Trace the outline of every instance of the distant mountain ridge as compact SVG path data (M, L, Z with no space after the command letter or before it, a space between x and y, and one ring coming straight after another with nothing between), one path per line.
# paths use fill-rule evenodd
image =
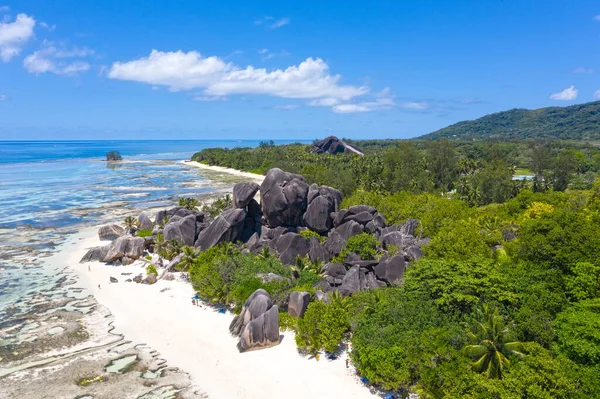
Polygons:
M438 139L442 138L466 140L499 138L504 139L526 139L531 138L542 139L576 140L600 140L600 101L586 103L564 107L549 107L532 110L522 109L512 109L507 111L490 114L475 120L463 121L420 137L424 139Z

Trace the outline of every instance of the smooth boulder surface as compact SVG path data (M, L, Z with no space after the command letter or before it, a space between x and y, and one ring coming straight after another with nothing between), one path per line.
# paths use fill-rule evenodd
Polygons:
M157 214L155 220L155 225L161 225L165 223L165 219L169 219L168 222L170 222L170 219L176 216L182 218L191 215L196 215L197 221L201 222L204 221L205 217L204 213L199 211L186 209L185 207L179 206L174 207L166 210L160 210Z
M327 263L323 268L323 275L326 276L343 279L347 272L347 271L344 265L340 263Z
M290 265L295 264L297 256L304 258L309 252L311 248L311 245L309 240L296 233L288 233L281 236L277 241L276 247L279 254L280 261L284 264Z
M411 246L416 243L416 239L412 235L408 235L403 233L399 231L393 231L388 233L381 237L381 241L384 247L387 248L392 245L402 250Z
M279 313L277 305L273 305L270 309L248 323L241 334L238 346L239 352L244 352L252 350L268 348L280 344L279 325L279 321L278 317Z
M111 241L115 240L120 237L124 236L126 234L125 229L117 224L109 224L101 227L98 231L98 235L100 240L105 241Z
M150 274L140 282L143 284L151 285L157 282L157 274L151 273L153 274Z
M341 225L335 229L335 232L340 235L340 236L345 242L351 237L362 233L364 229L362 225L354 221L350 220Z
M325 247L316 237L311 237L309 241L310 247L308 255L310 260L314 262L318 260L324 262L328 262L332 257L328 250Z
M194 246L203 251L223 242L234 242L241 239L241 234L243 230L246 213L245 209L227 209L220 215L206 228L200 232Z
M298 318L302 318L307 308L310 301L310 293L306 292L293 291L290 295L288 306L288 314L293 317Z
M233 190L233 205L237 208L245 208L250 202L254 197L258 191L260 187L257 183L253 182L242 182L234 185Z
M330 233L328 237L323 244L326 249L331 255L335 256L339 255L341 251L345 245L346 241L338 232L334 230Z
M175 221L171 221L165 225L163 232L164 238L167 241L174 239L181 243L182 245L193 246L197 236L197 228L196 215L192 214Z
M154 226L153 222L151 220L146 213L142 212L138 217L138 225L141 230L152 230Z
M349 296L360 291L361 290L360 273L360 267L358 266L354 266L348 270L342 281L341 285L338 289L339 293L344 297Z
M307 206L308 185L302 176L282 171L281 169L275 168L269 170L265 178L260 187L262 212L269 227L288 226L300 226L302 223L302 218Z
M309 204L303 217L304 224L312 230L320 234L328 232L332 227L332 220L330 215L334 210L334 205L326 196L318 196Z
M110 262L115 261L123 257L127 257L135 260L140 258L143 254L145 246L145 242L144 238L138 237L121 237L110 243L107 252L102 262Z
M273 302L269 294L264 289L259 289L252 293L248 298L244 304L241 313L233 318L229 328L230 332L233 336L240 337L238 348L241 352L249 350L270 347L278 344L280 340L279 334L278 313L278 307Z
M80 261L80 263L98 261L102 262L107 255L110 244L109 245L96 247L92 248L84 255Z
M401 255L396 255L391 258L381 262L377 266L373 267L376 277L389 283L393 283L394 282L403 276L406 267L405 258Z

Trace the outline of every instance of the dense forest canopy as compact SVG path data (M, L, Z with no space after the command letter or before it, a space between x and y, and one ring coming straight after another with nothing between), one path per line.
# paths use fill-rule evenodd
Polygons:
M532 110L516 109L490 114L478 119L470 121L463 121L421 137L423 139L436 139L443 138L463 140L510 139L549 139L572 140L600 140L600 101L564 107L551 107Z

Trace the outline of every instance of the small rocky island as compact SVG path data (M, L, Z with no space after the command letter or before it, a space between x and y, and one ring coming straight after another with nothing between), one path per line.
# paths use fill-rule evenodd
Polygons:
M387 225L384 216L371 206L359 205L340 210L343 195L337 190L328 186L309 185L302 176L275 168L268 171L262 184L244 182L236 184L233 189L232 204L212 221L204 212L179 206L159 211L153 219L146 213L141 213L135 222L138 229L153 232L145 237L135 236L135 229L129 231L117 225L103 226L98 233L101 239L111 240L110 244L90 249L80 262L99 261L117 265L127 265L154 252L155 240L159 233L166 240L175 240L183 246L194 247L198 251L205 251L221 243L239 243L246 253L258 254L264 251L274 254L282 263L291 267L300 259L322 262L321 278L315 286L314 299L329 302L333 293L342 297L350 296L361 291L400 283L406 267L424 255L420 247L429 241L418 236L419 221L413 219L398 225ZM265 290L260 289L248 297L241 312L231 323L230 332L239 339L238 348L242 351L269 347L279 343L279 307L286 309L292 317L302 317L310 301L310 295L305 292L293 292L281 303L276 303ZM347 252L346 245L350 237L364 234L377 243L380 256L375 259L362 259L359 253ZM133 282L151 284L170 274L181 259L181 255L175 257L167 264L158 261L155 265L160 272L134 278ZM271 279L284 279L274 274ZM260 202L254 198L260 192ZM345 251L342 261L339 254Z

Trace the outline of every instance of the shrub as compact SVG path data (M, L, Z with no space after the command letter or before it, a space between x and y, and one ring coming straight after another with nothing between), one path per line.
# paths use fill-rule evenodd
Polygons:
M377 248L379 244L378 240L370 234L362 232L363 233L350 237L346 243L346 249L350 252L356 253L361 256L361 259L366 260L373 260L377 252Z
M154 274L158 275L158 272L156 268L153 264L151 264L146 267L146 273L147 275Z
M335 352L342 340L345 334L350 328L350 320L347 312L339 302L335 302L327 304L321 300L310 303L303 318L297 320L297 332L295 339L298 347L308 350L312 353L316 353L322 349L328 352Z
M230 193L218 198L209 204L204 204L200 210L209 216L209 217L214 218L221 214L225 209L231 205L232 201Z
M423 248L426 255L430 257L451 259L456 260L465 260L474 257L492 257L492 251L486 242L485 236L480 231L475 224L470 221L462 220L458 220L441 228L439 234L432 238L430 243Z
M137 230L136 235L138 237L140 237L145 238L143 237L148 237L152 236L152 230L148 229L143 229L138 231Z
M600 365L600 298L587 300L577 303L558 315L555 321L558 341L560 350L565 353L568 357L577 362L590 365Z
M309 238L314 237L317 238L322 244L325 240L327 238L323 236L314 231L307 229L303 230L299 232L301 233L298 234L307 239L311 239Z
M566 287L572 297L579 301L589 299L600 297L600 266L587 262L578 262L571 270L573 274L565 277Z

